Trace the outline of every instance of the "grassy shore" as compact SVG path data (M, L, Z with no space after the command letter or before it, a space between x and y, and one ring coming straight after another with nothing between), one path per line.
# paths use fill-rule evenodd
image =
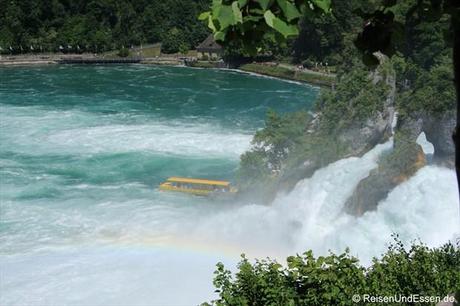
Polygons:
M335 75L330 75L319 73L302 70L291 69L287 67L278 65L279 66L256 63L251 63L249 64L245 64L239 67L241 70L279 78L293 80L317 85L322 86L331 87L335 81Z

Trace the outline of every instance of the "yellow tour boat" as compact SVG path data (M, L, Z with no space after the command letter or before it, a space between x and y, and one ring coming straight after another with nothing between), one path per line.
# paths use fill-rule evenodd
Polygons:
M206 196L213 195L234 194L238 191L235 187L231 186L231 183L227 181L210 180L202 179L187 178L177 177L170 177L164 182L159 185L159 189L163 191L173 191L187 193L197 195Z

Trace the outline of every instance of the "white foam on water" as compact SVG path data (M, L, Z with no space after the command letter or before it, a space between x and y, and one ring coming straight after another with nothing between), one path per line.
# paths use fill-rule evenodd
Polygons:
M302 181L288 194L280 194L271 206L253 205L246 205L231 211L225 211L201 221L198 228L198 236L212 237L214 242L223 241L241 246L249 254L260 255L260 248L265 252L277 251L271 254L281 259L293 252L304 251L307 247L319 251L325 244L324 237L336 230L331 224L337 219L344 215L342 211L345 202L351 194L361 179L365 178L373 168L377 167L377 159L380 154L391 148L392 143L390 142L384 145L380 145L361 158L354 157L338 161L318 171L310 178Z
M392 240L391 233L397 233L405 244L417 238L430 246L438 246L459 236L458 197L454 171L433 166L424 167L414 176L394 189L379 205L376 211L366 213L361 217L354 217L342 212L345 202L361 179L377 166L377 158L393 146L390 142L379 146L360 158L354 157L338 161L318 171L310 178L302 181L288 194L280 194L272 206L249 204L220 205L168 194L162 194L133 201L127 197L90 206L85 209L69 209L79 201L66 203L61 209L31 206L14 217L8 216L9 220L25 218L31 227L17 235L25 235L33 229L35 223L40 223L41 234L34 238L40 243L51 242L47 247L42 247L29 254L15 252L1 257L3 273L1 305L185 305L196 304L213 298L212 273L216 262L222 261L233 269L240 253L259 257L271 256L283 261L284 256L311 249L318 255L325 254L330 250L341 252L347 247L367 265L372 257L381 254ZM47 228L47 219L54 228ZM40 242L40 236L48 239ZM63 239L58 233L63 230Z
M2 184L9 200L2 202L2 232L0 248L1 286L0 305L195 305L213 298L212 272L216 263L222 261L234 268L239 253L245 252L251 257L274 257L282 261L285 256L311 249L318 255L332 250L340 253L347 247L366 264L375 256L381 254L392 240L391 234L396 232L404 243L419 239L430 246L437 246L458 237L460 232L458 195L454 171L433 166L425 166L411 178L391 191L375 210L357 218L344 213L344 204L357 185L377 164L378 157L392 148L392 142L376 147L362 157L354 157L340 160L315 172L313 176L298 183L290 193L278 195L272 206L247 203L214 203L208 200L158 192L141 184L105 185L82 183L62 185L59 176L40 178L34 186L56 189L64 194L57 200L44 197L17 199L13 196L22 189L13 184ZM211 124L196 122L169 122L141 117L126 123L126 118L119 118L115 115L94 115L77 110L51 111L32 107L18 108L9 107L2 111L0 143L2 150L41 155L49 153L82 154L146 151L202 157L217 156L233 159L248 148L251 136L238 131L230 131ZM2 166L22 169L8 160L1 160Z
M190 126L185 128L180 126L174 126L162 124L150 124L146 125L136 125L132 126L120 125L113 125L71 130L56 133L48 137L49 143L55 146L60 146L75 153L125 152L128 151L139 151L167 153L191 156L227 156L237 158L249 147L251 136L242 134L233 134L223 131L219 131L216 127L205 125Z
M419 170L415 176L401 184L391 191L386 199L381 201L376 211L369 212L360 218L351 218L349 222L337 228L338 235L335 235L335 242L343 248L347 244L361 258L368 261L370 257L378 255L384 251L387 245L391 240L390 235L395 232L405 244L419 240L431 247L436 247L449 241L455 242L460 236L460 220L458 195L455 172L451 170L434 166L428 166Z
M168 121L152 118L137 118L139 122L121 124L126 118L115 115L98 116L80 111L46 111L35 108L29 109L30 115L24 114L24 110L12 107L8 107L2 114L1 133L2 147L14 147L16 151L21 150L28 154L53 154L57 152L61 154L84 154L132 152L137 151L183 155L187 156L226 157L238 160L240 154L249 148L252 135L227 130L209 123L197 123ZM95 126L94 122L100 122Z
M212 277L214 266L208 264L225 258L197 252L182 252L176 249L171 249L136 247L88 246L82 245L78 249L56 250L52 256L36 254L32 256L25 256L19 260L12 258L2 258L2 271L3 281L1 285L2 294L0 300L1 305L79 305L108 305L112 306L147 305L175 306L180 305L197 305L212 296Z
M434 148L433 144L428 141L424 132L422 132L418 137L416 141L422 148L422 149L426 155L434 154Z
M420 240L432 247L438 246L450 240L454 241L459 234L460 225L458 197L455 174L452 170L430 166L422 169L413 177L392 190L386 199L380 202L376 211L368 212L360 217L353 217L342 212L343 206L350 192L340 194L340 185L353 185L353 182L343 181L339 184L334 184L328 193L330 200L323 200L303 202L304 213L300 216L309 221L303 222L303 230L299 242L299 249L312 249L321 254L325 254L329 250L342 253L348 246L353 255L357 255L364 264L369 264L372 258L381 254L392 241L391 234L398 234L401 241L407 245L416 240ZM315 177L311 181L307 181L301 184L301 189L305 190L314 183Z
M379 145L361 158L354 157L341 160L315 172L313 176L300 182L290 193L279 195L272 206L244 205L232 210L222 211L202 219L195 230L195 235L217 244L221 243L239 246L241 250L255 256L274 256L282 260L286 255L311 249L318 254L327 254L329 250L342 253L349 246L353 255L358 255L363 264L369 264L372 257L380 255L393 240L392 233L398 234L404 243L408 244L417 239L431 246L438 246L459 236L460 230L460 218L457 187L454 170L432 166L424 167L414 176L391 191L386 199L381 202L376 211L369 212L360 217L354 217L344 212L344 205L360 181L368 175L370 171L376 167L379 156L392 148L392 142Z

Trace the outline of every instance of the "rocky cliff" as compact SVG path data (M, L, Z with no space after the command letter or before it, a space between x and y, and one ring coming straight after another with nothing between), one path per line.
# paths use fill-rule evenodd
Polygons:
M435 164L453 168L455 150L451 135L456 123L455 115L453 111L449 111L444 113L432 114L425 112L416 112L399 118L398 123L395 129L394 144L394 149L390 154L379 161L379 167L370 173L368 177L362 180L357 187L353 194L346 203L345 210L349 213L355 215L361 215L367 211L375 210L379 202L384 199L393 188L413 175L422 167L427 164L427 159L420 145L417 144L417 139L421 133L425 133L427 140L433 144L434 149L434 153L430 161Z
M361 156L378 144L386 142L392 135L395 113L395 106L396 81L392 69L377 69L360 80L359 87L354 84L346 84L345 88L338 88L329 104L320 102L321 106L306 127L306 142L315 149L304 152L298 162L285 165L280 172L277 189L289 190L301 179L309 177L318 169L340 159L352 156ZM356 88L359 92L351 92L349 88ZM338 114L335 119L331 119L333 113ZM345 100L341 102L336 99ZM365 109L365 115L362 114Z
M270 202L279 190L289 191L301 180L312 176L315 171L337 160L353 156L362 156L379 143L383 143L393 137L393 150L384 154L378 162L378 167L359 183L344 206L345 211L354 215L361 215L368 211L375 210L380 202L387 197L388 193L399 184L407 180L428 163L435 163L442 166L452 167L454 163L454 146L451 137L456 121L452 107L455 103L455 95L451 84L447 81L451 71L436 66L432 70L423 72L416 82L407 87L406 79L399 83L392 62L382 57L380 66L370 73L365 67L356 67L338 77L338 83L333 91L323 90L316 104L315 113L300 112L287 115L267 115L266 127L255 135L252 150L243 155L239 173L243 182L240 186L249 196L254 197L254 190L260 190L264 197L261 201L265 203ZM434 153L427 158L417 140L421 133L425 134L427 139L434 146Z
M378 144L387 141L390 137L394 136L394 147L390 153L379 160L379 166L360 182L345 204L345 211L354 215L361 215L368 211L376 210L379 202L386 198L389 192L399 184L407 180L429 162L442 166L453 167L455 151L451 135L456 123L456 118L454 112L449 110L436 112L424 110L408 112L398 116L397 124L395 115L398 96L394 71L390 69L382 70L378 69L369 76L374 86L380 86L384 84L387 88L385 97L381 100L382 108L363 120L353 120L341 126L340 121L336 123L340 127L333 137L341 149L339 153L335 155L336 159L352 156L361 156ZM297 176L310 176L320 165L320 158L311 156L298 166ZM428 159L417 141L421 133L425 133L427 140L433 144L434 154ZM308 133L313 137L321 131L322 121L326 119L320 114L311 122ZM299 177L291 176L291 180L296 181ZM343 119L348 116L344 112Z

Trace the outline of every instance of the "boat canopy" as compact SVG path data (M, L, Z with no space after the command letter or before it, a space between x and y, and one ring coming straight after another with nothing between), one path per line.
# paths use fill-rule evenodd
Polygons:
M230 182L226 181L209 180L201 179L186 178L178 177L171 177L167 179L167 182L185 183L194 184L214 185L217 186L223 186L227 187L230 186Z

